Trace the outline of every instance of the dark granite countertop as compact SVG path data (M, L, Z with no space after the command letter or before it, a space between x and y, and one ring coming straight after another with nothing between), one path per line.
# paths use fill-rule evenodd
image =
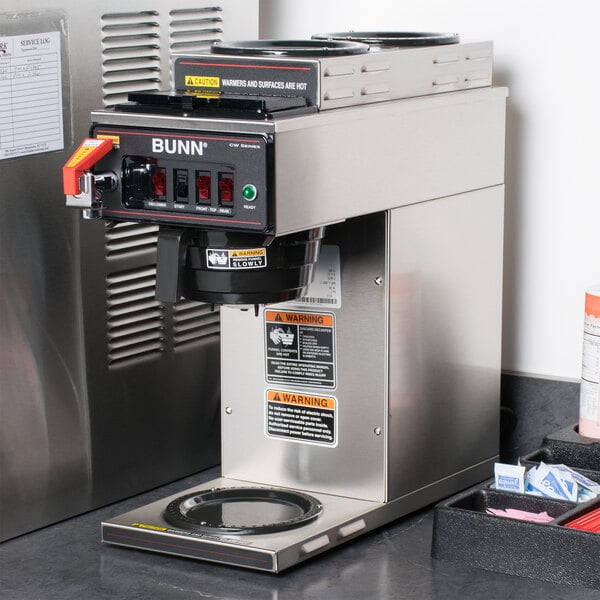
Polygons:
M100 521L193 486L218 475L218 468L208 471L0 544L0 596L4 600L77 600L122 599L199 600L206 599L233 600L273 600L324 599L329 600L424 599L458 599L599 600L600 591L559 585L470 568L462 564L431 559L430 552L433 513L431 509L422 510L277 575L268 574L136 550L105 545L100 543Z

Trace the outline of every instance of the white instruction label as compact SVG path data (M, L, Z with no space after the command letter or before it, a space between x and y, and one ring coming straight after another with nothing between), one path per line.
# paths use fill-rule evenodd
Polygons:
M339 247L332 245L323 245L321 248L319 258L314 268L315 269L313 279L302 298L286 303L280 303L289 305L298 304L310 305L311 307L334 308L341 308L341 272Z
M61 78L60 33L56 31L16 36L0 36L0 159L5 159L64 149L64 140L62 111L63 107Z

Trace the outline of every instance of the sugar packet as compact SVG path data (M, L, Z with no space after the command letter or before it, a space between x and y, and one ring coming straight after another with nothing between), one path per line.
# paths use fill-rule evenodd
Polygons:
M577 501L580 502L586 501L595 497L600 496L600 484L586 477L580 473L563 464L554 464L549 466L556 471L563 482L572 482L577 486L578 490Z
M540 465L529 470L526 477L526 492L547 497L575 502L577 498L577 485L570 481L565 482L560 476L558 472L542 462Z
M548 464L541 462L527 470L520 463L516 465L496 463L494 468L495 478L494 489L509 491L581 503L600 496L600 483L592 480L564 464Z
M494 466L495 482L495 489L520 493L525 493L525 475L526 467L519 465L515 465L500 463L496 463Z

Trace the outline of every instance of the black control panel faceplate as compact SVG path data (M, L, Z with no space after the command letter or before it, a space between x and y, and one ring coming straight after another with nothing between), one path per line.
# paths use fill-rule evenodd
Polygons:
M272 226L270 177L273 139L268 136L194 131L125 127L97 124L91 129L95 137L112 139L113 150L96 166L96 171L114 171L119 181L117 189L102 196L102 216L109 219L135 221L147 221L175 226L188 226L196 228L268 232Z

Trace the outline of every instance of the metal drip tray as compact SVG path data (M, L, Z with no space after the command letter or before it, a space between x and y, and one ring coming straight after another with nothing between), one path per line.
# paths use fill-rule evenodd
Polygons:
M292 529L306 524L318 518L323 509L319 501L310 495L294 491L256 487L252 488L237 488L209 489L180 496L169 503L165 510L164 517L171 524L181 528L204 532L235 534L251 534L272 533Z

